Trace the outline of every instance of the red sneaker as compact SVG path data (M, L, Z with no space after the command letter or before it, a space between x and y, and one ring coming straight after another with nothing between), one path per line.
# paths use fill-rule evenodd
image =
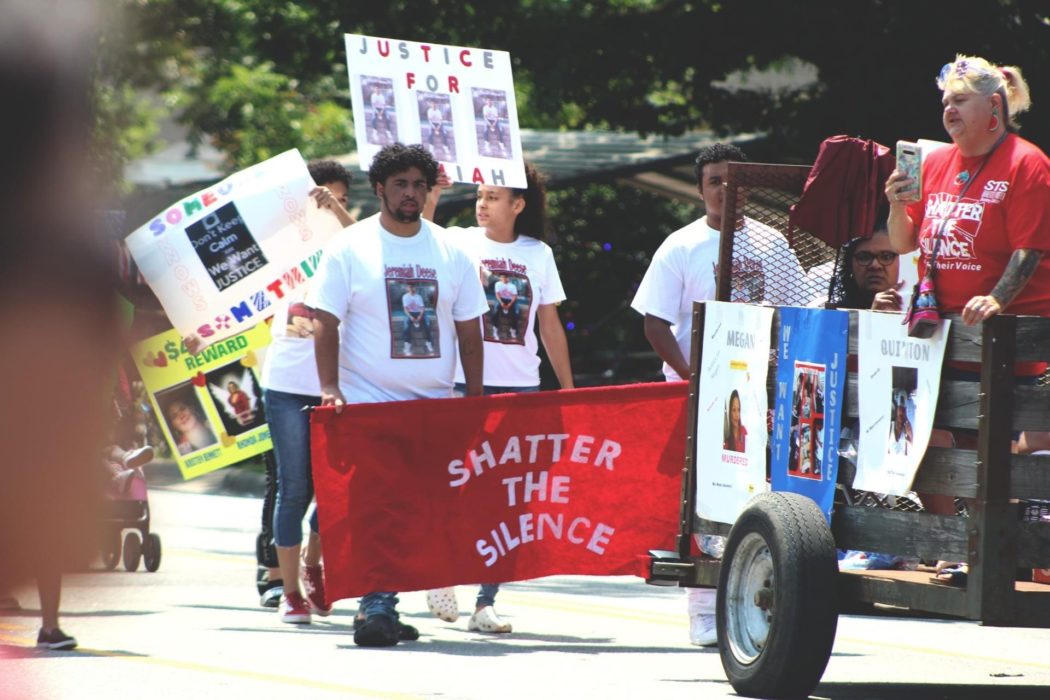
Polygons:
M309 624L311 621L311 615L309 607L300 594L293 592L282 595L278 610L282 622L296 624Z
M313 566L302 564L302 586L303 594L313 613L323 617L328 616L333 608L326 599L323 572L323 568L320 564Z

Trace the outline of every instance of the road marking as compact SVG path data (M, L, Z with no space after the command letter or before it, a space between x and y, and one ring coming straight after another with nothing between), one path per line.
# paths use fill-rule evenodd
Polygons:
M883 642L847 637L836 637L836 643L840 641L853 644L865 645L895 651L921 653L929 655L949 657L953 659L967 659L1011 666L1023 666L1041 669L1050 669L1050 663L1033 661L1027 661L987 656L951 650L926 647L905 645L895 642Z
M643 622L681 628L686 628L688 620L684 610L680 615L676 613L644 612L611 606L595 604L576 600L538 600L537 597L544 594L530 593L518 593L504 590L500 594L500 598L525 607ZM984 656L951 650L917 646L908 646L897 643L880 642L856 638L837 636L836 642L866 645L886 649L962 659L968 659L997 664L1022 666L1050 670L1050 663ZM216 554L189 549L173 549L171 553L200 558L234 561L255 560L253 555L241 555Z
M79 646L73 654L110 658L150 665L225 676L231 676L251 680L285 684L301 689L305 687L370 698L380 698L384 700L418 700L423 697L409 694L376 690L327 682L306 678L242 670L163 658L138 656L130 652L117 652L90 648ZM35 642L27 642L22 638L0 634L0 640L35 649Z

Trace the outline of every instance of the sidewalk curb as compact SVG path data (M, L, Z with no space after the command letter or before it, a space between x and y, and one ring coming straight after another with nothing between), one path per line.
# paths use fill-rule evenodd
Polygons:
M204 494L263 498L266 490L266 476L253 470L242 468L235 465L220 469L190 480L184 480L175 460L155 460L144 467L147 483L150 488Z

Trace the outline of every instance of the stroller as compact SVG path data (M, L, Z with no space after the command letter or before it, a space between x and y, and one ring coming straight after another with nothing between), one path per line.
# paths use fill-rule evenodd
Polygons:
M154 572L159 569L161 558L161 537L151 530L150 508L145 477L140 467L153 459L153 449L147 446L122 454L123 470L113 475L103 511L100 550L101 561L107 570L114 570L121 559L127 571L137 571L141 560L147 571Z

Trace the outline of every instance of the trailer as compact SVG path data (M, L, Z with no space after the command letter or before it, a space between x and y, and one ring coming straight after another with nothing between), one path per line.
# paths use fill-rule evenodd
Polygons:
M814 501L794 493L770 492L757 495L731 524L702 520L696 511L697 475L715 450L697 443L697 414L705 303L694 303L689 430L684 461L676 551L651 550L647 582L656 585L717 588L717 621L721 661L731 685L742 696L771 698L805 697L818 685L831 654L839 614L907 609L915 614L973 620L989 626L1050 627L1050 584L1019 580L1018 571L1050 568L1050 522L1027 521L1020 516L1028 503L1050 501L1050 455L1021 455L1010 452L1015 431L1050 431L1050 385L1014 385L1015 363L1046 361L1050 344L1050 319L1002 315L970 328L954 317L947 340L945 361L980 363L980 381L942 381L934 421L936 428L975 436L975 447L928 447L912 487L918 492L956 497L967 504L965 516L893 509L876 500L862 505L847 498L835 504L830 527ZM745 212L784 232L787 207L799 195L808 167L731 164L722 245L722 270L731 270L732 222ZM965 586L938 585L923 571L839 571L836 550L887 552L915 558L968 562L969 571ZM698 533L727 536L722 560L695 554L690 541ZM829 259L828 251L803 237L791 243L807 269ZM842 409L844 418L858 417L856 372L848 375ZM857 312L850 312L849 353L857 354ZM729 301L729 275L719 275L719 299ZM774 311L770 362L774 363L779 310ZM772 402L775 372L771 370L766 388Z

